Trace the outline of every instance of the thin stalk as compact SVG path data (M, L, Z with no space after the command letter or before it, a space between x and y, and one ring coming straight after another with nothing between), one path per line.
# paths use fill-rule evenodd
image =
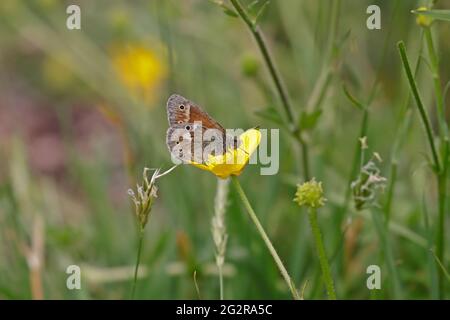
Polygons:
M399 42L398 47L405 71L419 111L422 121L424 125L432 154L434 170L433 171L436 176L438 187L438 211L437 234L436 246L437 250L437 256L442 262L444 258L445 221L446 197L448 158L448 139L445 137L445 142L444 153L441 167L435 144L430 122L428 115L424 107L410 68L405 46L403 42ZM439 292L439 297L444 298L444 275L440 269L438 274Z
M224 300L223 271L223 267L225 259L226 246L228 237L226 230L225 217L227 197L228 197L229 184L229 180L218 179L216 195L215 200L214 211L214 215L212 219L211 226L213 239L216 249L216 264L218 268L219 276L220 296L220 300Z
M308 211L309 220L313 235L314 235L315 245L319 259L320 264L322 272L323 280L325 284L327 292L328 298L331 300L336 300L336 296L333 281L327 256L326 255L322 239L322 236L317 221L317 212L315 208L310 208Z
M287 91L285 88L278 71L269 52L268 48L264 40L262 32L258 25L253 22L244 8L238 0L230 0L232 4L235 8L239 15L246 24L255 39L263 57L265 63L273 80L277 90L279 94L288 119L291 124L295 123L295 119L290 102Z
M220 293L220 300L224 300L224 296L223 283L223 268L221 265L219 268L218 266L219 277Z
M397 132L395 135L395 139L393 143L391 154L391 171L389 179L389 185L387 195L387 199L384 207L385 213L385 224L388 226L390 222L392 205L392 201L396 185L397 175L397 170L398 164L397 155L399 151L401 145L406 138L409 129L411 124L412 112L411 108L409 106L411 97L411 93L409 91L403 106L400 112L400 119L397 128ZM420 37L421 41L419 42L421 43L417 60L415 64L414 71L414 78L416 78L420 65L422 50L423 50L422 41L424 37L424 33L422 30Z
M444 254L445 250L445 217L447 202L447 197L448 169L448 158L450 150L449 141L446 137L444 146L443 167L443 171L439 173L438 178L438 221L437 244L437 258L445 264L445 258ZM441 269L438 275L439 275L439 286L440 298L444 298L444 274Z
M426 245L428 249L426 253L427 255L429 276L430 286L430 299L439 299L439 286L438 281L436 260L434 251L430 250L433 248L433 238L429 220L428 212L426 204L426 198L427 197L423 196L422 203L422 210L424 218L424 222L426 238L427 242Z
M305 141L302 139L289 97L289 95L278 70L270 53L262 32L259 26L255 23L252 20L245 9L239 1L240 0L230 0L230 1L239 15L248 27L255 40L263 58L265 64L273 81L279 96L289 124L291 132L300 145L303 153L302 159L305 179L309 181L310 174L308 158L308 149Z
M390 220L392 204L392 201L395 187L397 176L397 162L392 160L391 165L391 170L389 180L389 184L387 194L387 198L386 203L384 208L385 214L385 224L388 225Z
M440 172L440 165L438 156L434 140L430 122L428 115L424 107L413 76L411 70L408 59L406 53L406 49L402 40L398 44L398 48L401 58L408 80L409 84L417 105L424 126L426 131L426 135L429 143L432 154L433 161L436 172Z
M131 297L131 299L134 299L136 287L137 282L138 272L140 261L142 248L144 236L144 228L140 227L138 228L140 229L139 231L138 248L136 261L134 273L134 278L132 286Z
M339 17L339 13L341 2L340 0L334 0L332 4L331 12L331 16L328 33L329 37L328 38L326 47L326 51L322 68L320 75L310 95L306 104L306 110L311 111L316 110L320 105L327 92L327 91L332 79L333 70L334 70L332 66L333 62L333 50L335 46L336 39L338 28Z
M343 210L346 211L350 200L351 192L351 182L355 177L357 172L360 167L362 159L361 152L361 144L359 139L358 139L355 146L354 157L352 164L352 168L349 179L349 183L347 183L347 187L345 196L345 200ZM369 113L367 105L363 111L363 115L361 123L359 138L367 136L369 117Z
M332 4L331 13L331 18L329 26L328 34L329 34L325 59L326 62L331 62L331 58L333 54L333 49L338 31L339 14L341 2L341 0L334 0Z
M433 39L431 29L430 27L425 27L424 31L430 60L430 64L433 80L436 103L437 116L439 124L439 130L442 141L447 134L447 131L445 119L444 101L441 84L441 80L439 72L439 60L434 47Z
M308 181L310 179L309 166L308 149L309 149L307 144L306 143L303 139L299 139L299 143L302 151L302 162L304 175L305 181Z
M299 300L300 297L295 285L278 254L271 241L267 235L257 216L252 207L244 191L241 186L239 181L237 177L233 176L232 180L237 191L252 221L255 225L260 235L265 243L277 266L291 292L292 296L295 300Z
M395 265L394 256L391 245L389 244L388 231L385 223L383 223L381 214L374 209L371 210L372 218L381 246L382 250L380 250L387 265L388 270L391 277L392 283L392 289L393 295L395 299L402 299L403 296L401 286L400 278L397 269Z
M442 152L442 172L439 172L438 181L438 232L437 255L438 260L443 261L444 257L445 218L445 214L447 202L446 192L447 186L447 173L448 163L447 159L448 151L448 130L445 118L445 109L443 93L442 94L441 80L439 72L439 59L434 46L432 32L430 27L425 27L425 36L430 60L430 64L433 80L436 103L436 111L438 120L440 137L443 149ZM444 285L443 276L444 274L440 271L440 280L439 284L441 296L443 299Z
M447 280L450 282L450 275L443 264L439 259L434 253L432 250L430 250L439 266L444 274Z

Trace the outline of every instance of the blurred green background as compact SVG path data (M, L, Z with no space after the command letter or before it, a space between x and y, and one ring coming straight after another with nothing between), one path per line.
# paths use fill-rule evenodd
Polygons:
M129 297L137 246L136 218L127 190L141 180L143 167L168 169L172 164L164 141L167 128L165 101L174 91L194 100L227 128L277 128L281 105L254 41L242 20L228 15L213 1L200 0L72 1L44 0L23 1L0 1L0 299L124 299ZM305 134L309 148L311 175L323 183L327 204L319 212L319 220L339 299L437 298L436 263L430 250L434 244L437 217L436 183L427 164L428 145L402 69L396 43L403 39L412 65L422 56L416 80L435 127L433 84L419 25L411 11L426 2L409 0L369 1L340 1L272 0L258 20L298 114L314 101L322 111L316 126ZM136 299L198 299L192 274L196 270L201 299L218 299L219 287L211 229L217 180L212 174L187 165L158 180L159 191L146 230ZM304 181L296 143L284 129L280 135L280 169L277 175L261 176L258 166L248 166L239 179L298 288L304 287L304 299L326 298L305 210L292 202L297 184ZM290 293L231 185L226 214L228 239L223 293L227 299L289 299ZM356 212L348 194L363 115L345 96L343 86L356 98L365 102L373 95L368 114L368 152L377 151L383 159L380 175L390 177L393 159L397 164L397 176L392 196L387 245L381 244L369 210ZM443 87L450 76L450 24L437 22L431 27L441 63L440 73ZM366 268L373 263L382 268L382 290L371 291L366 288ZM81 8L81 30L66 29L66 6L77 3ZM66 267L73 264L81 267L82 290L66 289ZM381 6L381 30L366 29L367 9L372 3ZM390 273L384 258L387 247L391 250L397 274ZM380 194L376 214L384 215L387 193ZM318 100L313 100L319 83L326 83ZM450 1L437 1L436 8L450 8ZM412 112L411 122L405 124L405 109ZM449 269L448 245L443 264ZM450 285L447 280L445 297L450 298ZM397 151L393 152L394 141L400 142Z

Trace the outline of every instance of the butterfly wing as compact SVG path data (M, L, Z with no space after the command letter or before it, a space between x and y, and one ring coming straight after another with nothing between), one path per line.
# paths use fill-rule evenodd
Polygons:
M210 154L217 155L222 154L230 145L226 143L231 139L226 133L224 128L197 105L193 102L177 94L172 94L167 101L167 112L169 124L169 128L166 135L166 143L172 155L186 163L192 161L199 163L206 163L207 154L203 158L203 151L207 146L211 150ZM211 133L210 129L214 129L212 135L207 133Z
M205 142L202 141L203 129L204 128L196 126L193 124L177 124L168 128L166 136L166 143L171 154L176 158L186 163L191 162L204 163L203 156L203 150Z
M225 134L225 130L218 122L213 119L195 103L177 94L172 94L169 98L167 102L167 110L169 125L172 126L178 124L183 124L199 122L205 127L209 129L217 129L221 131Z
M190 122L190 108L191 104L188 100L181 96L176 94L172 94L169 98L166 105L168 118L169 126L173 126L181 124L185 124Z

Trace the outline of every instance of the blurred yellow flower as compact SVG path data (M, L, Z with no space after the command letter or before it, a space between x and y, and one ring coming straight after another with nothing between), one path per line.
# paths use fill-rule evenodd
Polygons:
M420 26L425 27L429 27L433 21L434 20L430 17L422 14L418 14L416 19L416 23ZM415 10L418 12L425 11L429 10L428 9L428 8L424 6L422 6Z
M158 87L167 75L167 68L165 62L158 55L155 51L140 45L132 45L114 51L113 60L113 64L115 69L123 83L132 93L135 97L140 99L147 103L154 101L157 94Z
M260 143L261 137L261 133L256 129L250 129L239 136L241 143L237 149L229 149L225 154L217 156L210 155L206 164L202 164L193 162L191 164L203 170L209 171L220 178L225 179L232 175L239 176L247 164L251 156Z

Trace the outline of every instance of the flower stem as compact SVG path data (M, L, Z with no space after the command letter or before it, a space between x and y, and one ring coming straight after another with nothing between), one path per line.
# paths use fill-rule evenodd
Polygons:
M144 229L143 227L139 227L139 231L138 248L136 261L134 273L134 277L131 294L131 299L134 299L137 281L138 273L139 266L140 262L142 247L144 236Z
M308 211L309 220L313 235L314 235L315 244L322 272L324 282L325 282L328 298L331 300L336 300L336 296L332 276L331 278L331 273L329 263L325 251L320 230L317 221L317 212L315 208L310 208Z
M283 277L291 292L292 296L295 300L299 300L300 297L290 276L285 267L272 243L267 235L251 205L241 186L237 177L233 176L232 179L236 189L252 221L255 225L258 231L266 245L276 264Z
M277 90L279 94L288 119L290 123L294 123L294 116L287 92L282 82L281 78L277 69L270 55L269 51L265 42L261 31L259 27L252 21L244 8L238 0L229 0L235 8L239 15L247 25L255 39L272 78L275 84Z
M269 51L261 30L255 22L254 23L239 0L230 0L230 1L239 15L248 27L254 38L262 55L264 61L272 78L281 101L290 127L291 132L295 139L299 142L303 155L303 167L305 180L309 180L310 175L309 171L308 154L308 149L305 141L301 136L289 97L288 93L285 87L279 72Z

